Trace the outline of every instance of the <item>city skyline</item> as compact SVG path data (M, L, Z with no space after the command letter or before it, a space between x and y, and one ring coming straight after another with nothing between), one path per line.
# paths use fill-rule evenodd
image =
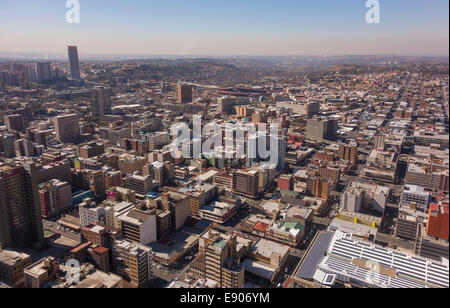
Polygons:
M281 3L267 0L258 2L251 0L239 2L233 0L226 3L211 3L201 0L192 1L188 4L181 1L129 1L125 4L103 0L86 2L80 1L80 24L68 24L65 19L67 9L63 1L50 0L40 3L21 0L12 3L0 0L0 27L9 31L0 32L0 40L4 43L0 49L0 53L9 55L26 51L32 47L35 52L55 54L65 54L64 47L70 45L82 46L83 55L181 55L238 56L242 55L267 56L300 55L431 55L448 56L448 2L439 0L424 3L420 1L395 1L395 3L380 1L380 24L368 24L364 18L367 12L366 1L354 1L343 3L328 0L317 3L286 0Z

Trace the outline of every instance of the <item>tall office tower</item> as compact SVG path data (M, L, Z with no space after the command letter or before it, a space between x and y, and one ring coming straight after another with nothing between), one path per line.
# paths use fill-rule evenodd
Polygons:
M337 138L338 122L338 118L331 117L326 119L318 118L309 119L307 122L307 138L318 140L326 140L335 141Z
M34 165L24 164L23 167L15 165L0 165L0 250L9 247L15 248L36 247L40 247L44 240L42 221L37 193L37 188L35 175L33 178Z
M98 87L91 89L91 111L93 116L97 118L102 118L106 115L112 114L111 107L111 100L112 92L111 88Z
M25 124L23 115L19 114L15 114L13 115L7 115L4 117L4 121L7 129L9 130L13 130L17 131L24 132L25 128Z
M36 77L38 82L46 81L47 80L51 79L51 71L50 62L39 62L35 64Z
M306 112L307 118L311 118L315 116L315 115L319 115L320 111L320 103L318 102L310 102L306 104Z
M34 156L34 149L33 144L30 140L26 139L20 139L14 141L14 146L16 157L30 157Z
M180 84L182 83L178 84L178 102L181 103L188 103L192 102L193 98L193 93L192 86L185 84Z
M79 119L77 115L73 114L66 115L60 116L54 118L54 122L56 134L56 138L59 142L64 143L69 142L73 142L77 141L80 137L80 132Z
M68 46L68 53L70 65L71 73L71 78L74 80L81 80L81 77L79 60L77 48L76 46Z
M17 137L13 134L7 134L3 136L1 142L3 148L4 156L8 158L14 158L16 154L15 151L14 143L17 139Z

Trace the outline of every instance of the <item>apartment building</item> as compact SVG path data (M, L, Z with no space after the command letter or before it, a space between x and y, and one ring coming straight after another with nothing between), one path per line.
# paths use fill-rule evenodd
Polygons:
M113 248L113 268L116 273L123 278L133 286L142 288L146 287L152 276L151 268L152 262L152 252L151 248L144 246L132 243L123 239L122 241L115 241Z

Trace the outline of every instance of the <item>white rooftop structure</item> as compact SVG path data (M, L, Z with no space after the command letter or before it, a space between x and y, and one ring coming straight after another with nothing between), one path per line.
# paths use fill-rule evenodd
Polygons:
M449 265L443 263L382 247L365 241L354 239L351 234L341 232L337 231L332 238L325 255L316 268L327 274L334 274L340 281L349 282L365 286L384 288L449 288Z

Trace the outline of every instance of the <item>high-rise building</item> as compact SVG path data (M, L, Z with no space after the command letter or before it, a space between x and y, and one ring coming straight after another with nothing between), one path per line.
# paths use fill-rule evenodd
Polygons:
M192 87L191 85L183 84L179 83L181 84L178 84L178 102L181 103L191 103L193 99L193 92Z
M65 115L54 118L54 122L56 134L56 139L62 143L73 142L77 141L80 137L80 131L79 120L78 116L74 114Z
M335 141L337 138L338 123L338 119L334 117L331 117L326 119L318 118L309 119L307 122L307 138L318 140L326 140Z
M246 171L238 170L233 173L233 192L247 196L252 197L256 197L259 192L258 188L259 184L259 172L256 170Z
M347 160L351 162L353 166L357 164L358 156L358 148L356 142L353 141L348 144L339 144L338 157L343 160Z
M145 287L151 278L152 274L151 269L152 261L152 249L148 247L136 244L124 240L122 241L116 241L113 247L113 268L116 273L128 281L132 286L139 287Z
M205 277L218 283L221 288L244 288L244 276L245 269L244 265L241 261L242 255L248 251L248 247L243 243L238 243L238 235L234 233L228 236L222 235L211 230L201 239L201 243L199 246L200 253L204 255L204 259Z
M25 124L24 120L23 115L19 114L15 114L13 115L7 115L4 117L4 121L7 129L10 130L18 131L23 132L25 129Z
M14 143L17 139L16 135L14 134L5 134L2 138L1 143L3 150L4 156L8 158L12 158L15 157L15 150Z
M321 198L322 199L327 200L330 194L332 189L331 180L329 179L324 179L320 177L312 176L307 179L307 192L311 195L317 198Z
M68 53L70 65L71 73L71 78L74 80L81 80L80 66L79 61L77 46L68 46Z
M72 201L71 186L67 183L54 179L39 185L39 193L42 216L44 217L51 218L55 217L59 215L65 211L70 209L72 205Z
M14 147L16 155L16 157L32 157L34 154L34 149L33 145L31 141L27 139L20 139L14 141Z
M36 77L38 82L46 81L51 79L51 69L50 62L39 62L35 64Z
M37 192L36 177L34 174L34 165L25 165L28 170L23 167L15 165L0 165L0 249L7 247L19 248L32 247L39 247L44 241L41 214Z
M112 115L111 107L112 101L111 99L112 95L112 89L105 87L97 87L92 89L90 93L91 99L91 111L93 116L97 118L102 118L106 115Z
M126 182L126 188L134 190L136 193L144 196L148 193L153 191L153 180L152 176L149 175L145 176L135 175L131 175L126 177L125 184Z
M156 211L142 211L134 209L121 215L119 218L121 221L121 225L122 235L124 239L137 243L145 245L149 244L157 240L157 230Z

